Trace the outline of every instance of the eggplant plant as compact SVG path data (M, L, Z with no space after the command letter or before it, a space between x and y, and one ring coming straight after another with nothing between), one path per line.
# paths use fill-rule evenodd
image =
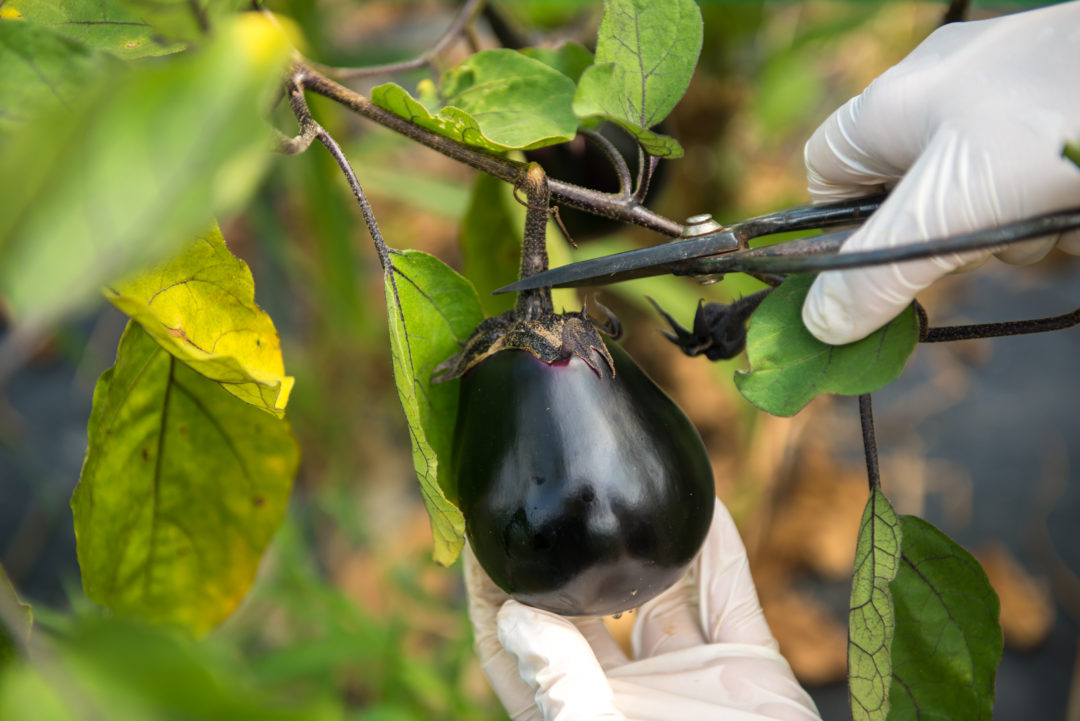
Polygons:
M694 0L608 0L590 5L599 18L593 40L559 43L514 24L510 2L465 0L431 49L411 60L358 68L319 63L304 37L308 3L103 0L0 0L0 300L9 323L0 338L0 388L62 323L103 297L130 318L114 363L94 388L85 463L71 504L83 587L88 598L117 616L203 637L227 620L249 592L266 549L285 515L301 454L286 410L297 381L287 374L274 321L255 303L252 273L230 250L216 222L249 205L277 150L281 167L319 144L336 166L370 233L381 272L393 371L421 496L431 518L434 561L451 566L467 540L497 585L523 602L565 614L610 614L638 606L674 582L692 561L706 533L714 504L713 472L700 437L685 415L582 308L556 314L550 289L523 291L509 310L479 293L547 269L546 235L561 206L675 239L688 225L645 204L661 160L673 167L684 154L675 124L661 125L687 91L703 48L702 12ZM990 718L1001 643L997 598L974 557L922 519L897 515L882 490L868 394L894 381L919 343L1058 329L1080 323L1077 312L1044 322L935 329L916 305L864 341L834 348L813 339L798 320L811 275L758 273L757 293L734 305L702 304L690 331L662 311L683 351L715 361L745 352L750 368L735 377L745 401L771 414L791 416L823 392L859 397L870 492L858 536L850 600L848 659L851 714L855 719ZM357 170L336 136L347 121L377 125L479 172L477 187L496 194L509 187L526 210L524 228L507 224L497 247L465 248L464 275L429 253L392 247L383 236ZM25 718L33 691L83 663L76 638L58 651L36 630L6 577L0 576L0 718ZM603 191L544 173L545 151L574 143L583 137L610 165L619 188ZM221 717L293 718L246 696L242 705L221 702ZM467 57L444 69L448 48L463 38L471 43ZM56 719L75 718L71 698L53 692ZM427 74L416 86L387 82L359 91L372 78L401 78ZM520 266L495 262L523 241ZM635 150L634 174L611 132ZM162 640L155 657L189 653ZM499 47L477 48L480 29ZM335 718L316 709L296 718ZM166 718L157 706L142 718Z

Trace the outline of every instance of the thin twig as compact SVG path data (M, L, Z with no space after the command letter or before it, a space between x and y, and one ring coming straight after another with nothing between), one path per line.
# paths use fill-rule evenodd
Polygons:
M578 131L586 138L595 143L612 165L619 181L619 195L627 197L631 197L631 178L629 168L624 157L609 139L597 131L585 129Z
M644 202L657 166L660 160L657 156L645 154L642 149L639 156L645 160L643 172L639 172L638 182L632 198L635 202L642 203Z
M286 82L285 87L289 103L298 122L299 132L296 136L290 138L277 131L278 141L278 151L286 155L294 155L306 151L315 138L320 127L310 114L303 93L303 87L291 77Z
M484 6L486 0L466 0L459 10L451 24L434 45L422 54L412 59L380 65L358 68L338 68L311 63L312 67L316 67L330 77L340 80L350 80L367 77L389 75L416 69L426 66L435 72L433 61L441 53L458 37Z
M523 181L526 164L451 139L428 130L376 105L364 96L334 81L307 65L297 65L292 78L306 88L345 106L364 117L408 137L445 155L507 182L518 185ZM553 200L598 215L622 222L635 224L672 237L680 236L683 228L682 224L651 211L633 198L601 192L550 178L548 182Z
M1061 330L1080 325L1080 309L1056 316L1014 321L997 322L993 323L930 327L928 317L922 305L916 302L915 307L919 322L920 334L919 341L925 343L944 342L1023 335Z
M881 484L879 466L871 400L871 395L867 393L859 396L860 419L870 492L880 490Z

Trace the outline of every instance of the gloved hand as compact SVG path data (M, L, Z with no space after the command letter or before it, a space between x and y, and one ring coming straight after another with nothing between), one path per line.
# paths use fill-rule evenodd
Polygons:
M841 252L882 248L943 237L1080 205L1080 169L1061 155L1065 142L1080 140L1080 3L1073 2L989 20L951 24L938 29L901 62L880 76L861 94L841 107L817 129L804 148L809 188L813 200L839 200L893 188L887 201L845 244ZM814 283L803 307L803 320L810 332L826 343L841 344L861 339L896 316L920 291L945 274L982 263L991 252L979 251L899 264L823 273ZM1009 263L1023 264L1040 260L1059 238L1046 238L1015 244L996 254ZM1080 254L1080 235L1069 233L1061 248Z
M717 501L713 522L701 553L684 579L639 609L632 632L633 660L628 659L598 617L562 617L512 601L484 573L468 548L465 554L465 575L476 646L486 675L514 721L580 721L633 719L643 721L757 721L767 719L811 720L820 718L813 703L782 658L762 614L741 540L728 511Z

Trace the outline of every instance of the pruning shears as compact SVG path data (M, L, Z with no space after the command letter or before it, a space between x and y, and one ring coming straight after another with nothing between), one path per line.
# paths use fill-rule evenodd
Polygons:
M913 239L911 244L873 250L838 253L845 240L858 228L854 227L750 249L749 240L785 232L858 226L876 211L887 195L882 194L838 202L800 205L723 226L706 216L690 217L680 239L649 247L578 262L541 272L496 290L496 294L546 287L572 287L609 284L629 279L667 274L704 277L734 272L761 274L810 273L899 262L951 253L994 248L1023 240L1080 228L1080 207L1056 212L981 230L937 239Z

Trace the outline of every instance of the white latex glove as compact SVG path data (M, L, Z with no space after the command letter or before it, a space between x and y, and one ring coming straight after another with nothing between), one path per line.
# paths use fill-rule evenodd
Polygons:
M638 610L632 634L634 661L630 661L603 625L602 617L563 617L514 602L489 579L467 547L465 555L465 575L476 646L486 675L514 721L591 721L595 720L682 721L760 721L766 719L819 720L814 703L800 686L780 653L762 614L741 540L728 511L717 501L713 522L701 553L683 580Z
M882 248L944 237L1080 205L1080 169L1060 155L1065 142L1080 139L1080 3L1073 2L989 20L950 24L935 31L905 59L875 80L865 91L842 106L815 132L804 148L810 194L817 201L852 198L892 187L888 200L844 246L841 252ZM822 273L812 287L803 309L803 319L810 332L826 343L841 344L858 340L893 319L920 291L945 274L977 265L991 254L987 250L886 266ZM1041 259L1059 238L1046 238L1013 245L997 255L1010 263L1025 264ZM1061 238L1063 250L1080 253L1080 235Z

